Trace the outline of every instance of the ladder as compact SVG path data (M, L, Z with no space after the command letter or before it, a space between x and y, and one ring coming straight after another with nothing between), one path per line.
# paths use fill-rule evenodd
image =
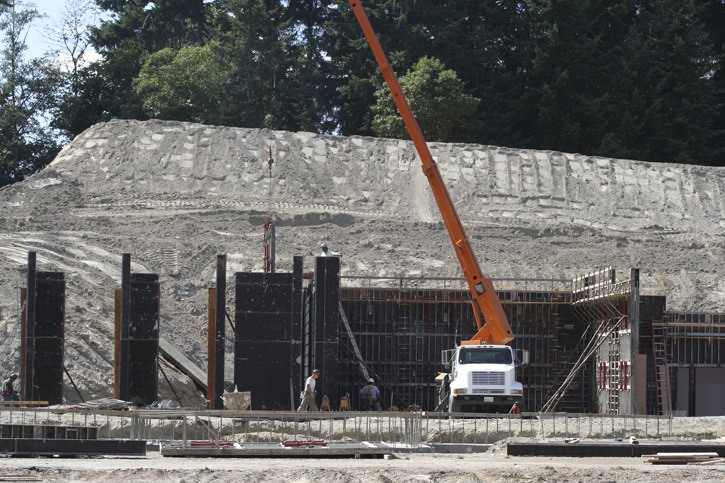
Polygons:
M607 376L608 386L607 410L609 414L619 414L620 393L623 388L620 387L621 355L620 337L615 331L610 339Z
M652 322L652 329L653 351L655 374L656 402L658 414L666 415L671 413L671 397L669 371L667 363L667 349L666 344L667 328L665 323L661 322Z

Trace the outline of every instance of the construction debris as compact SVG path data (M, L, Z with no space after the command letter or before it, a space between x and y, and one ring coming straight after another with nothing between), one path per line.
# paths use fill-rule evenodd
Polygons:
M716 459L725 461L725 459L719 458L719 454L716 452L700 452L676 453L668 452L666 453L658 453L654 455L644 455L648 462L654 464L669 464L674 465L711 463Z
M127 401L109 398L101 398L71 405L55 405L50 407L53 409L92 409L103 410L101 409L110 410L126 410L133 406L133 404Z
M327 442L323 440L287 440L280 443L283 447L302 447L323 446L327 446Z

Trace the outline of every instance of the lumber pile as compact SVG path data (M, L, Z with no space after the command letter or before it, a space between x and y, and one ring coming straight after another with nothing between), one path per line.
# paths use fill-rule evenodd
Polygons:
M725 463L725 458L720 458L718 452L690 452L674 453L670 452L668 453L658 453L654 455L643 455L647 462L654 464L694 464L703 465L710 464Z

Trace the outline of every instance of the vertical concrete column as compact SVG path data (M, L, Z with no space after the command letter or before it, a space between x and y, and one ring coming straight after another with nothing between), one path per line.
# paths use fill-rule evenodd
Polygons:
M22 335L24 339L22 352L24 356L21 362L21 371L20 378L22 391L21 398L27 400L32 396L34 351L35 331L35 311L36 289L36 252L29 251L28 254L27 288L25 306L25 327Z
M628 314L630 333L630 353L623 355L623 359L628 357L631 362L631 385L630 383L632 397L631 406L631 414L646 414L646 397L647 391L646 362L646 358L640 355L639 339L641 323L640 318L640 272L638 268L630 268L631 291L630 298L628 305Z
M65 278L63 272L37 272L36 252L28 252L28 286L22 294L23 312L21 319L21 361L19 385L21 390L20 399L34 401L47 401L51 404L59 404L63 402L63 378L65 299Z
M207 395L209 409L223 409L223 402L222 397L224 389L224 364L225 342L225 326L226 306L225 302L226 286L226 255L217 255L216 270L216 289L210 289L209 306L210 304L209 319L208 372L207 379L208 394Z
M130 254L122 254L122 270L121 287L117 307L121 311L117 315L116 340L117 346L115 352L116 357L115 362L116 398L122 400L129 400L129 336L130 314L130 304L131 296L130 292L131 278L131 261Z
M158 364L160 309L160 288L158 274L131 274L130 254L124 254L122 260L122 273L121 290L117 300L117 308L121 313L117 315L115 360L116 398L142 405L151 404L158 396Z
M304 310L303 279L304 275L303 268L303 257L299 256L293 256L293 278L292 282L293 286L292 314L292 330L291 334L292 346L290 392L290 408L296 408L298 401L298 395L302 388L299 382L302 377L307 377L305 374L302 354L303 340Z
M323 372L318 380L318 400L327 394L331 407L339 407L338 383L339 335L340 316L339 307L340 257L316 257L314 306L315 334L314 344L315 362L312 363Z

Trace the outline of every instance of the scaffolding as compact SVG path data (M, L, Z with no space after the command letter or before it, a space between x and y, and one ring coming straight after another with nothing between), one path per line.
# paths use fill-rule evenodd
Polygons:
M356 353L362 359L361 363L374 374L383 394L384 406L401 409L414 408L433 410L437 405L437 386L434 379L443 369L440 352L454 347L472 336L476 329L471 307L470 293L460 279L378 278L344 278L340 294L347 325L341 332L340 365L352 369L340 373L340 392L350 394L355 407L355 397L363 382ZM571 311L571 291L566 289L570 280L537 280L510 279L494 281L497 286L504 287L498 294L516 337L511 346L515 349L529 350L530 364L517 370L517 378L524 386L525 410L539 410L552 386L551 375L559 360L570 340L579 338L585 327L576 321ZM525 290L513 290L516 285L523 286Z
M670 342L667 355L669 367L689 367L692 363L702 367L721 367L725 362L725 313L701 313L668 311L665 315L664 322L667 337Z
M501 279L494 281L503 307L516 338L511 343L512 348L529 351L529 365L517 369L517 378L524 386L524 411L599 412L605 414L668 414L677 412L677 374L689 370L690 388L680 388L680 397L689 395L689 405L694 404L694 370L701 368L721 368L725 362L725 314L666 311L666 296L639 295L639 271L632 268L629 279L618 281L615 269L602 268L572 280ZM341 281L341 312L346 319L346 326L340 336L341 390L355 398L363 380L364 368L379 381L386 408L434 410L438 401L435 379L443 369L440 353L468 339L475 331L469 292L463 279L401 277L395 278L343 277ZM343 375L342 367L352 368Z

